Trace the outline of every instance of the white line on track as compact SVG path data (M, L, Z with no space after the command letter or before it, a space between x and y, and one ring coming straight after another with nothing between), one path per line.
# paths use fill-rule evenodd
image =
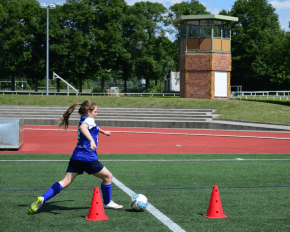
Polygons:
M149 203L147 207L147 211L149 212L161 222L168 227L171 231L180 232L186 232L182 228L161 212L151 204ZM131 197L136 194L136 193L126 186L121 182L114 177L113 178L113 183L121 189L128 195Z
M111 133L127 133L146 134L152 134L171 135L177 135L196 136L202 136L221 137L226 137L243 138L247 138L264 139L268 139L285 140L290 140L290 138L272 137L253 136L232 135L228 135L212 134L201 134L183 133L176 133L158 132L149 132L131 131L111 131ZM69 130L57 129L45 129L29 128L25 128L25 130L38 130L57 131L66 131L75 132L78 130L73 130L67 129Z

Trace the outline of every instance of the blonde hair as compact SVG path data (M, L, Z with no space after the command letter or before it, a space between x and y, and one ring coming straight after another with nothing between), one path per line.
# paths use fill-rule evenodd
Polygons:
M83 116L89 115L88 114L89 111L93 111L94 109L97 105L95 102L86 100L84 102L80 104L81 103L76 103L70 106L67 111L63 114L63 117L59 119L58 127L60 127L64 126L66 130L67 129L69 125L69 118L70 116L79 104L80 105L82 106L78 109L80 110L77 112Z

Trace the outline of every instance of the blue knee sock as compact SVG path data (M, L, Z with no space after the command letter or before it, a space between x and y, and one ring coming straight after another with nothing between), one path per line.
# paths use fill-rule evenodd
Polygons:
M112 184L107 185L102 183L101 187L103 198L104 204L106 205L111 201L112 189Z
M43 203L50 199L59 193L62 189L61 183L60 185L59 182L55 182L57 183L53 184L51 188L45 192L43 196L42 197L44 198L44 202Z

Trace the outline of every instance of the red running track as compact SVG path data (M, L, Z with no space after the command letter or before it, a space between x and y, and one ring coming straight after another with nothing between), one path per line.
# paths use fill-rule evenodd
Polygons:
M99 135L98 154L241 154L252 153L256 154L263 153L282 153L290 154L290 133L244 131L229 131L207 130L177 129L143 128L126 128L102 127L102 129L111 131L111 136ZM24 143L18 151L5 151L1 150L0 154L71 154L76 146L77 140L77 127L69 127L69 131L57 130L57 126L25 126L24 139Z

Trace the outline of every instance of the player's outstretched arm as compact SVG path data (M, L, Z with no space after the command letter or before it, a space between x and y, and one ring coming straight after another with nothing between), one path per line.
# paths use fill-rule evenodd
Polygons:
M109 131L105 131L100 128L99 127L99 132L105 135L110 136L111 132Z

